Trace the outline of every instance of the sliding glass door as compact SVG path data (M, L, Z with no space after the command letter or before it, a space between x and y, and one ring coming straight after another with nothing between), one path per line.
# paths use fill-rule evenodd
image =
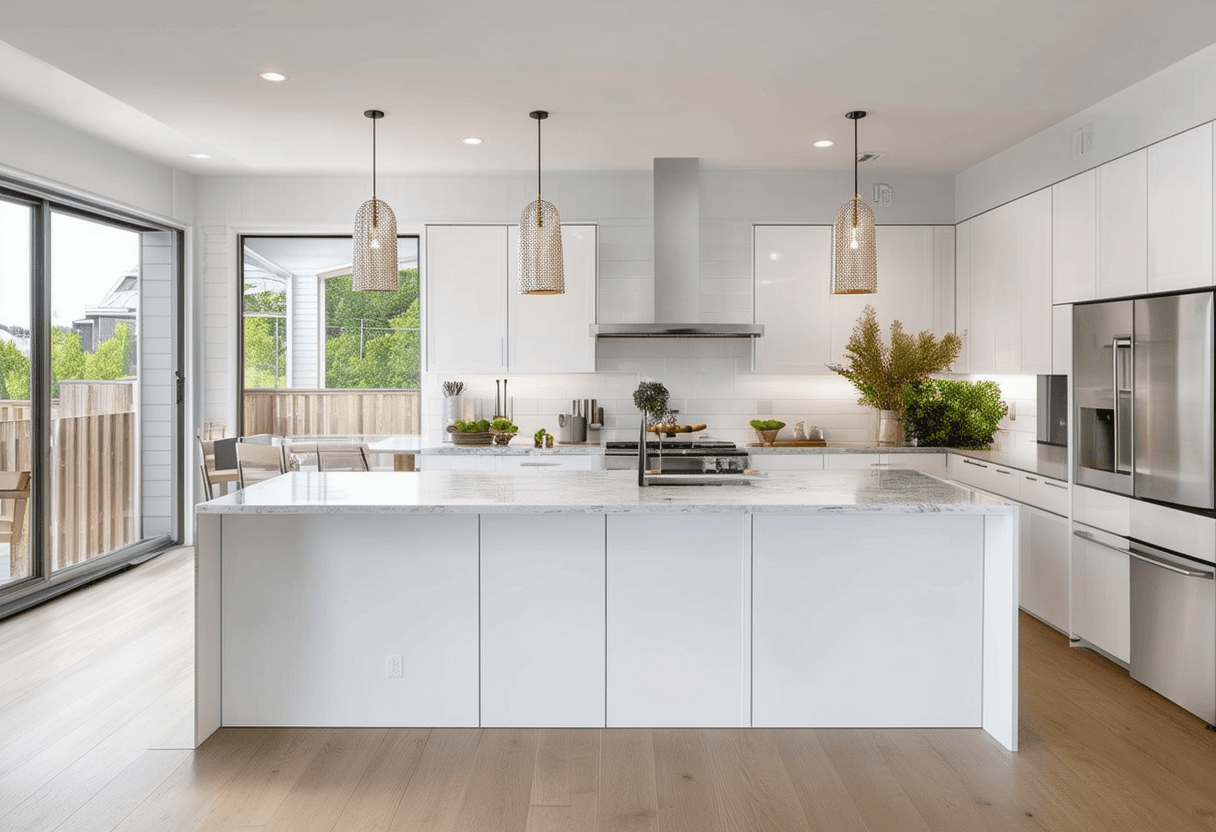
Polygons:
M71 586L180 539L181 402L180 341L180 233L41 194L0 191L0 558L0 615L21 602Z

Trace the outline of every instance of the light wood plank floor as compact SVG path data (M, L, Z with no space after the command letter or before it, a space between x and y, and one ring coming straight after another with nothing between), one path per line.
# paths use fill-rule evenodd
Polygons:
M0 624L0 829L26 832L243 830L444 832L450 830L545 832L600 830L723 832L822 830L837 832L1032 830L1171 830L1216 830L1216 732L1128 678L1127 673L1088 651L1069 649L1063 636L1026 615L1022 619L1022 751L1013 755L978 730L440 730L226 729L195 751L188 750L192 681L192 550L182 549Z

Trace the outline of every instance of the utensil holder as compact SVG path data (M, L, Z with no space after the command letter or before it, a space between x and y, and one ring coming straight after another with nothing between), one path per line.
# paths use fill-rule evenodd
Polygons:
M452 443L451 435L446 429L462 419L462 395L447 397L443 398L443 442Z

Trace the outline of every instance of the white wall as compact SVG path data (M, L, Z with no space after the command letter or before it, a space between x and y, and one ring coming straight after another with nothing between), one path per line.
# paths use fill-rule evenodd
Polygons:
M984 211L1204 123L1216 119L1216 43L1074 115L957 175L955 197L955 221L962 221ZM1071 150L1073 130L1093 124L1093 151L1076 159Z
M138 213L170 224L187 224L193 219L195 203L195 176L162 165L56 122L11 101L0 99L0 174Z

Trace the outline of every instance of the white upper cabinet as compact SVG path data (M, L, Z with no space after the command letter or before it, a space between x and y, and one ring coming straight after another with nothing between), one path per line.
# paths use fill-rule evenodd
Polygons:
M1147 150L1141 150L1105 164L1097 169L1097 274L1096 297L1107 298L1144 294L1147 290Z
M755 321L765 326L765 334L756 341L756 366L758 370L773 372L825 372L825 363L832 361L829 304L832 233L831 226L783 226L754 226Z
M1051 365L1052 298L1051 191L1045 189L982 214L961 225L957 239L956 327L967 331L965 359L955 366L955 372L1011 374L1049 372Z
M971 237L973 221L969 220L956 226L955 243L955 272L954 276L955 290L954 318L956 331L964 335L963 345L958 359L953 366L954 372L965 373L970 372L972 267L971 262Z
M906 332L915 333L925 330L940 332L954 328L954 229L929 226L879 226L876 230L878 254L878 292L865 295L830 295L832 228L827 226L784 225L754 227L755 322L765 326L765 334L756 344L756 369L771 372L828 372L824 364L840 360L857 319L866 305L873 305L885 333L892 320L900 320Z
M508 234L505 226L428 226L426 242L426 298L428 369L432 371L465 372L501 372L507 369L507 322Z
M428 370L448 372L594 372L594 335L596 284L596 227L588 225L565 225L562 229L566 292L562 295L532 296L518 294L516 275L517 226L427 226L426 257Z
M1056 304L1093 299L1096 291L1097 231L1097 173L1091 169L1052 186L1052 299Z
M596 319L596 254L597 228L591 225L563 225L561 229L563 250L565 291L562 295L520 295L517 289L517 266L518 226L511 226L508 235L508 304L509 312L508 335L508 365L511 372L595 372L595 340L590 330Z
M1052 369L1052 298L1053 276L1052 247L1052 192L1044 189L1017 201L1019 233L1018 272L1017 284L1020 290L1021 316L1020 339L1020 360L1015 371L1025 374L1050 373Z
M1148 265L1147 288L1150 293L1210 285L1213 280L1213 160L1212 124L1205 124L1147 148L1147 243Z

